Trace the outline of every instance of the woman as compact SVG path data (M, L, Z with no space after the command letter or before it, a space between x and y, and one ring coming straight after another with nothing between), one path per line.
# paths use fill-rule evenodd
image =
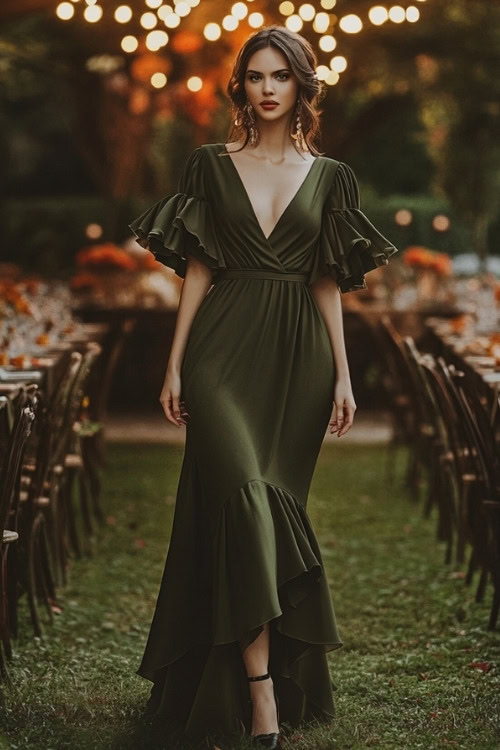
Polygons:
M154 683L148 705L156 715L181 726L185 735L194 739L233 737L248 731L262 746L277 747L279 722L293 727L308 720L330 721L334 715L333 689L326 653L342 646L318 544L306 511L307 496L320 447L330 419L331 432L343 437L352 426L355 408L344 344L340 293L365 288L364 273L382 264L396 251L360 211L357 182L350 166L320 155L313 143L318 132L317 102L322 90L315 73L316 58L308 41L281 26L269 26L251 36L239 52L228 87L234 118L228 143L205 144L191 152L176 193L163 198L130 225L140 243L184 279L174 337L160 400L169 421L186 427L186 443L167 560L144 657L137 673Z

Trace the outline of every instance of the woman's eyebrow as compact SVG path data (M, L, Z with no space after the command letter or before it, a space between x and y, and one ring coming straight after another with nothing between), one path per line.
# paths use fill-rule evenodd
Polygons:
M273 74L281 72L290 72L290 69L288 68L283 68L272 72L274 73ZM247 73L255 73L262 74L261 71L259 71L251 69L247 69Z

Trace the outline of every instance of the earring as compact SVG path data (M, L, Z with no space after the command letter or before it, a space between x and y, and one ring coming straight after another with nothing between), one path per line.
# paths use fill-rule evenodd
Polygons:
M299 99L297 107L296 122L296 132L291 134L291 137L297 140L298 145L301 150L307 150L307 145L304 138L302 127L301 118L302 107L302 103Z
M249 131L249 135L250 145L255 145L258 139L258 131L256 127L256 121L254 111L252 106L247 99L244 110L246 117L247 123L247 127Z

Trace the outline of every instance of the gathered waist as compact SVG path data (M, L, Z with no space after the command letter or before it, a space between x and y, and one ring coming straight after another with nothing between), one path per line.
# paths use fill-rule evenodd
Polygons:
M217 277L217 281L228 279L244 278L259 279L266 279L291 281L307 283L308 274L304 273L276 272L263 269L226 269L218 272Z

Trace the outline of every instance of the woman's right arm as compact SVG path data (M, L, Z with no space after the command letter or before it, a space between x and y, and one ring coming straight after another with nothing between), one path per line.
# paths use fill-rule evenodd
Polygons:
M181 383L180 373L186 345L193 320L198 309L212 284L212 272L205 264L188 254L186 272L181 291L175 329L164 382L160 397L160 401L168 420L179 427L185 423L184 415L189 416L184 409L184 405L180 403Z

